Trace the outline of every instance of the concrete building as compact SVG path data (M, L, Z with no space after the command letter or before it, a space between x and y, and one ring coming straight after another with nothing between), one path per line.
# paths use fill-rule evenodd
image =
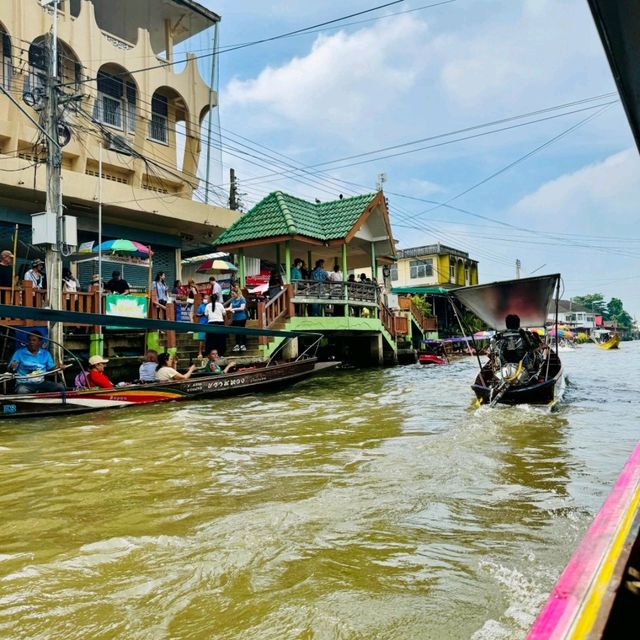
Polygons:
M390 280L393 288L428 287L438 286L447 288L449 287L466 286L478 284L478 261L471 259L469 253L438 243L430 245L410 248L396 251L398 261L391 267Z
M62 152L62 188L65 213L78 218L78 243L96 241L98 233L98 163L102 144L103 239L125 238L153 246L155 270L166 270L169 280L179 276L182 253L209 247L211 240L236 220L238 214L225 208L204 203L203 186L197 175L205 150L203 124L209 111L217 106L217 95L203 78L194 54L182 61L195 36L212 32L221 18L192 0L60 0L58 12L58 75L64 106L61 140L65 142ZM54 10L43 8L38 0L3 0L0 4L0 83L9 96L0 91L0 248L10 248L15 225L19 225L21 248L17 254L23 264L33 257L30 214L45 210L45 171L40 132L27 115L37 122L42 110L45 67L45 38L52 28ZM146 285L146 270L132 268L124 274L132 284ZM95 266L90 262L81 264L77 275L84 286Z

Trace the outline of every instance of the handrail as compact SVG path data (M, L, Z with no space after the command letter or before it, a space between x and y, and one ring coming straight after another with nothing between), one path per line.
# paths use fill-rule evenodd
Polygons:
M257 315L258 328L265 329L271 329L279 319L292 317L294 314L292 302L292 285L285 285L281 291L275 296L266 302L262 301L258 302ZM268 338L260 336L259 341L260 344L267 344Z
M384 327L392 336L394 340L397 340L397 334L395 322L395 317L392 311L381 301L379 303L379 311L380 309L379 317Z

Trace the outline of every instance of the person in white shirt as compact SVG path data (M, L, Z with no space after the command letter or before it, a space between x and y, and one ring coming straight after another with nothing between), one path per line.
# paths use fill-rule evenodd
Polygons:
M207 319L207 325L213 325L224 326L225 322L225 308L219 300L213 296L205 308L205 315ZM223 357L226 345L226 334L208 333L207 332L205 337L205 343L206 353L210 353L214 348Z
M44 273L43 275L44 262L39 259L35 259L32 264L32 268L25 273L24 279L32 282L35 289L44 289Z
M175 357L168 353L163 353L158 355L158 360L157 369L155 375L155 380L159 382L166 382L174 380L186 380L190 378L196 366L192 364L185 374L181 374L174 368L175 362Z
M328 273L328 280L332 282L343 282L343 275L338 264L335 264L332 271Z
M217 297L218 300L221 304L223 301L223 295L221 286L216 280L213 276L208 279L212 289L211 294L213 297Z

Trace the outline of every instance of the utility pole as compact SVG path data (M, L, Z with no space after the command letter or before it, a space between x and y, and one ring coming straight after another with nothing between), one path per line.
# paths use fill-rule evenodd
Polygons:
M62 151L58 142L59 130L58 80L58 53L57 40L58 0L53 0L47 4L53 5L53 31L47 35L46 59L47 67L45 110L44 124L47 132L46 144L47 148L46 179L46 210L48 214L55 214L55 244L48 244L45 258L48 297L51 308L55 310L61 310L62 268L61 252L63 248L63 216L61 182ZM51 323L50 334L53 341L53 357L56 362L62 362L63 323Z
M516 270L516 279L520 279L521 266L521 262L520 259L516 259L516 264L515 262Z
M232 210L238 210L238 198L237 181L235 173L235 169L230 168L230 179L229 202L229 208Z

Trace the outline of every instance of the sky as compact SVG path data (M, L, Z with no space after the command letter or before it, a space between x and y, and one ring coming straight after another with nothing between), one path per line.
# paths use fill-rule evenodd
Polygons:
M640 207L640 160L586 0L408 0L297 35L225 52L225 48L303 29L371 9L383 3L363 0L203 0L204 4L221 16L219 70L219 140L222 150L217 176L220 195L228 190L228 168L235 168L244 205L249 208L272 190L281 190L312 201L375 191L381 173L398 249L439 242L468 252L479 264L480 282L514 278L518 259L523 275L561 272L565 299L590 293L622 299L626 310L640 320Z

